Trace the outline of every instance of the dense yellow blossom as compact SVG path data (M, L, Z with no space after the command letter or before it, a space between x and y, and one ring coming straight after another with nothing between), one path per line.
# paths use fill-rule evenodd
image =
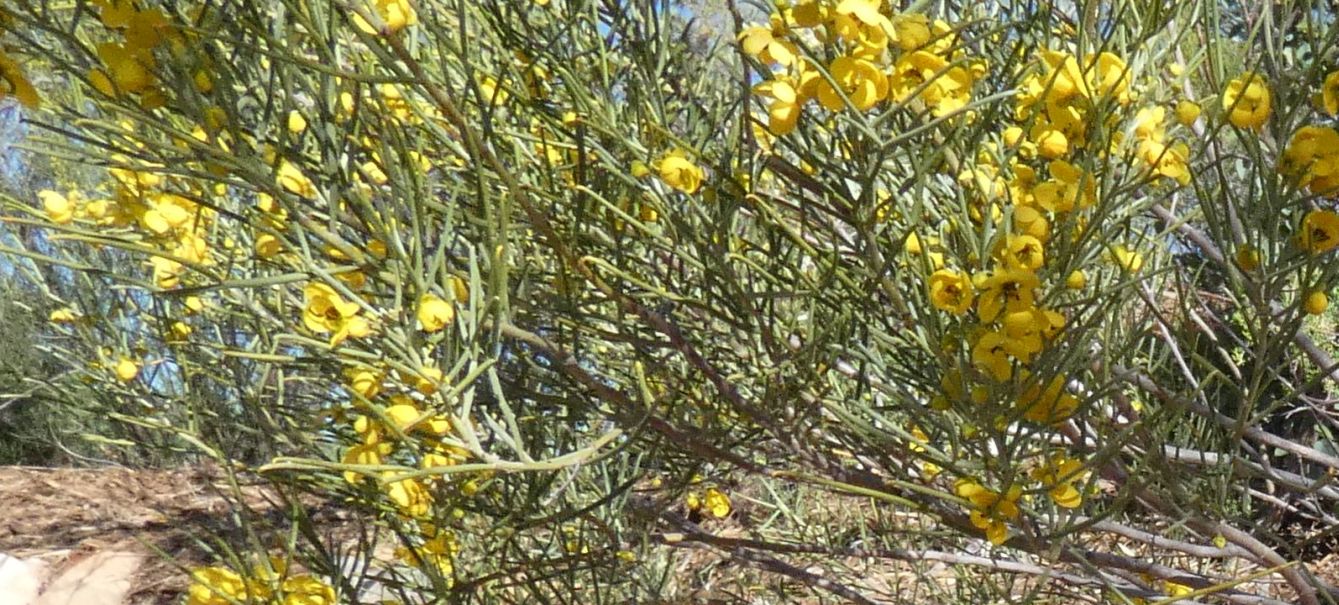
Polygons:
M248 602L248 587L246 582L239 574L225 567L206 567L197 569L192 572L193 582L188 590L186 605L230 605Z
M832 111L838 111L846 109L846 98L856 110L861 111L869 109L887 97L889 90L887 77L874 63L866 59L847 56L843 56L834 60L829 67L829 73L833 82L824 79L817 84L817 98L824 107Z

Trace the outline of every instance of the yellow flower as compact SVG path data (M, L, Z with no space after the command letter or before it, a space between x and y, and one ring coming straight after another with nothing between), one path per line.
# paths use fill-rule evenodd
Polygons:
M1028 235L1008 235L1001 244L999 256L1006 267L1034 271L1044 266L1044 251L1041 242L1035 237Z
M983 322L992 322L1005 310L1023 310L1031 308L1035 299L1034 290L1040 283L1038 278L1032 271L1008 267L978 275L977 289L981 291L978 303L978 312Z
M1087 280L1085 273L1081 270L1073 270L1066 278L1065 284L1067 288L1074 290L1082 289L1086 286Z
M790 80L783 78L778 78L763 82L754 87L754 93L772 98L768 106L768 131L777 136L781 136L794 130L802 112L800 99L797 91Z
M181 263L162 256L155 256L150 258L148 262L153 268L153 272L155 284L161 288L168 289L175 288L180 285L181 274L185 271L185 266Z
M1222 103L1224 111L1228 112L1228 121L1235 126L1241 128L1258 129L1262 127L1270 115L1271 107L1271 96L1265 80L1260 74L1249 72L1229 82L1223 94Z
M1083 208L1090 206L1096 202L1096 183L1094 178L1086 174L1082 170L1070 163L1063 160L1056 160L1049 163L1048 167L1052 178L1036 186L1033 192L1037 205L1052 212L1070 212L1076 207Z
M314 282L307 285L304 290L305 305L303 315L304 326L318 334L333 333L329 346L336 346L348 337L362 337L370 333L370 326L365 318L357 316L361 309L357 302L347 301L327 284Z
M1079 400L1066 391L1066 379L1062 376L1054 376L1044 388L1037 381L1029 385L1018 399L1018 403L1024 412L1023 416L1026 420L1043 425L1054 425L1067 420L1077 409Z
M1024 235L1034 237L1039 243L1044 244L1050 238L1050 223L1042 210L1038 207L1026 203L1035 201L1035 199L1027 199L1027 196L1016 190L1011 188L1011 195L1016 195L1012 198L1018 205L1014 205L1013 222L1015 229Z
M892 21L896 34L895 38L900 48L904 51L914 51L924 46L930 42L932 36L929 17L920 13L903 13L894 17Z
M1124 271L1130 273L1136 273L1142 268L1144 261L1141 254L1118 244L1113 246L1110 251L1111 259Z
M148 52L165 41L171 32L171 25L164 13L158 9L148 9L146 10L136 10L132 13L126 26L125 37L127 46L138 51Z
M408 0L371 0L373 12L377 15L386 26L386 30L390 33L395 33L408 26L415 25L418 21L416 11ZM359 29L368 34L378 34L377 30L360 15L354 13L352 20Z
M1154 169L1155 174L1173 179L1183 185L1188 184L1191 179L1188 163L1189 147L1183 143L1178 142L1169 146L1155 140L1141 140L1136 151L1137 156Z
M684 152L677 150L669 153L661 159L658 168L660 177L668 186L688 194L696 193L700 187L704 178L704 171L685 156Z
M1313 210L1304 215L1299 235L1299 241L1302 248L1313 255L1318 255L1332 250L1339 245L1339 215L1329 210Z
M357 303L345 300L329 286L323 283L310 283L304 289L304 295L306 302L303 318L305 326L314 332L325 333L337 330L340 322L359 313L360 309Z
M148 93L157 82L152 70L156 68L156 62L152 53L147 48L134 48L124 44L108 42L97 45L97 54L106 69L95 69L90 75L90 79L95 88L109 96L115 96L117 92L138 93Z
M1050 87L1049 96L1055 101L1063 102L1084 92L1086 84L1082 71L1075 57L1069 53L1051 50L1043 50L1040 56L1048 69L1046 80Z
M289 132L293 134L301 134L307 127L307 122L304 116L298 110L291 110L288 115L286 122L286 126Z
M371 368L361 367L346 369L344 374L347 379L350 389L365 398L370 399L374 397L380 392L382 385L382 374Z
M929 290L931 302L936 308L958 315L966 313L971 307L974 297L973 286L970 278L965 272L946 269L940 269L931 274L929 281Z
M1326 75L1322 88L1322 104L1325 110L1329 115L1334 116L1339 113L1339 71L1333 71Z
M181 342L185 340L193 333L193 329L190 325L180 321L174 321L170 327L169 341Z
M1007 311L1000 317L1005 338L1002 343L1003 350L1022 363L1028 363L1034 355L1042 350L1042 337L1050 327L1047 314L1041 310L1033 308L1016 311Z
M972 350L972 360L974 365L997 381L1003 382L1011 378L1013 371L1011 362L1008 355L1008 340L1005 334L999 331L990 331L982 334L978 339Z
M213 80L206 71L200 70L195 73L192 79L192 81L197 90L203 94L208 94L212 92L214 87Z
M257 256L261 258L270 258L277 255L282 249L282 244L276 237L270 234L262 234L257 237L254 245Z
M193 582L188 591L186 605L228 605L248 602L248 585L239 574L225 567L214 566L194 569L192 573Z
M384 488L389 499L407 516L413 518L422 518L427 516L433 501L431 493L417 479L404 479L384 484ZM386 476L390 475L389 471Z
M1297 180L1299 185L1319 195L1327 195L1339 191L1339 132L1330 127L1318 126L1304 126L1295 132L1280 158L1278 171Z
M1309 293L1306 297L1304 303L1304 308L1307 313L1313 315L1319 315L1325 312L1328 307L1328 297L1324 291L1316 290Z
M732 507L729 497L723 492L713 487L706 490L703 503L709 512L716 518L725 518L730 514Z
M816 27L826 22L829 16L829 8L827 0L799 0L784 13L797 27L810 28Z
M1032 478L1042 483L1048 490L1048 494L1057 506L1065 508L1077 508L1082 502L1082 495L1072 484L1086 479L1083 464L1080 460L1069 458L1063 455L1057 455L1048 460L1046 464L1033 470L1031 474Z
M1194 102L1187 100L1180 100L1175 109L1176 118L1179 123L1187 127L1193 125L1197 120L1201 113L1201 107Z
M114 371L118 379L125 383L130 383L137 377L140 371L140 364L128 358L122 357L114 367Z
M72 196L68 197L52 190L43 190L38 193L38 197L48 218L53 222L59 224L67 224L73 221L77 204L69 198L76 196L75 192L70 192Z
M400 402L389 406L385 409L384 414L387 420L401 433L406 433L412 429L416 424L419 418L423 416L422 412L408 398L400 398L395 400Z
M479 92L482 99L490 105L502 105L506 103L511 96L506 87L500 86L498 80L491 75L482 77L479 81Z
M889 91L888 81L883 72L872 62L865 59L846 56L836 58L829 67L829 75L841 90L840 94L826 78L817 84L817 97L822 105L832 111L839 111L845 108L846 104L842 97L843 93L857 111L867 110L886 98Z
M74 310L68 307L63 307L52 311L49 315L49 321L53 323L72 323L77 320L78 316Z
M420 366L418 374L411 374L408 380L416 390L425 395L431 395L437 392L438 388L444 377L444 375L441 369L433 366Z
M1095 98L1110 97L1115 99L1119 104L1124 105L1129 102L1128 87L1129 81L1127 65L1121 57L1109 52L1101 52L1095 61L1090 61L1088 70L1089 76L1089 95Z
M1031 142L1040 155L1047 159L1056 159L1065 156L1069 151L1069 141L1064 132L1048 124L1039 123L1033 127L1030 133Z
M784 39L785 32L784 27L777 27L778 23L771 26L755 25L745 28L738 36L741 46L745 53L768 65L777 64L784 66L792 64L796 58L796 50L794 45Z
M1161 584L1165 593L1172 597L1188 597L1195 592L1194 588L1188 585L1181 584L1167 580L1163 580Z
M465 280L454 275L447 278L448 291L452 293L455 302L468 302L470 298L470 293L469 288Z
M383 456L390 453L390 445L381 443L365 443L350 447L345 453L341 460L342 464L355 465L380 465L383 461ZM358 485L362 476L357 472L351 471L345 471L343 477L348 483Z
M832 26L840 38L855 45L854 54L875 57L882 53L888 45L891 36L897 34L891 21L880 12L882 0L840 0L833 12Z
M1134 132L1135 137L1142 139L1152 139L1160 142L1164 136L1165 109L1159 106L1140 108L1136 114Z
M958 66L952 66L946 58L927 50L920 50L899 57L893 67L891 79L888 86L892 97L899 102L906 102L915 96L931 108L934 116L942 117L960 109L969 102L974 76L970 71Z
M285 596L282 605L337 605L335 593L332 587L320 580L308 574L302 574L285 579L281 585L281 593Z
M434 333L440 331L454 320L455 311L452 304L432 294L425 294L420 299L416 315L423 330L430 333Z
M1008 538L1007 522L1018 519L1020 511L1017 506L1017 501L1021 496L1021 486L1015 485L1009 487L1004 494L985 487L974 479L959 479L954 486L955 494L967 500L971 507L970 522L979 529L985 530L987 539L993 544L1001 546Z
M286 160L281 160L277 170L276 183L286 190L292 193L308 199L315 197L317 193L314 183L294 164Z
M988 164L976 164L961 171L958 176L958 183L973 194L975 199L984 202L999 200L1007 190L1007 183L998 173L997 169L993 166Z

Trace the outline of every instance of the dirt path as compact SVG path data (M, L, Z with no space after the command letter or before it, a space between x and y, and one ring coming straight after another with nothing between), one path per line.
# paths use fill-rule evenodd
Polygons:
M229 508L217 489L218 473L195 469L161 470L0 467L0 603L11 605L176 605L186 587L187 575L156 550L171 556L180 565L202 564L208 557L192 537L212 519L224 518ZM256 505L265 506L264 499L256 489Z

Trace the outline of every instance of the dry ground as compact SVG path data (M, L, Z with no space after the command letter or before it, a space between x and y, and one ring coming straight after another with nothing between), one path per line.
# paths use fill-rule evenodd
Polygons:
M207 535L227 526L228 505L222 497L222 475L215 469L144 470L0 467L0 605L179 605L188 580L181 567L211 563L213 558L193 537ZM679 553L675 573L680 579L675 602L694 603L773 602L766 595L776 596L779 578L732 562L728 552L692 550ZM895 603L926 589L924 574L917 580L910 568L892 561L842 561L863 580L855 583L859 591ZM35 601L6 594L6 574L17 560L31 564L47 594ZM1332 584L1339 580L1339 553L1308 563L1309 569ZM939 590L951 591L955 574L951 566L938 565L925 570ZM247 504L256 512L274 508L261 488L246 488ZM1254 584L1263 593L1288 600L1269 580ZM728 535L748 533L733 522L711 529ZM856 522L857 511L847 510L836 523Z
M186 585L186 575L160 554L167 553L181 565L203 564L209 557L192 535L228 513L226 503L218 494L219 472L201 469L141 470L114 468L80 469L66 468L0 467L0 554L37 564L47 589L61 584L61 577L90 573L89 566L126 567L131 559L136 559L123 597L115 605L165 605L178 603ZM266 506L263 491L251 490L257 508ZM46 596L40 605L65 605L58 600ZM17 596L0 594L0 602L9 605ZM104 605L104 603L71 603L69 605ZM114 584L117 578L102 578Z

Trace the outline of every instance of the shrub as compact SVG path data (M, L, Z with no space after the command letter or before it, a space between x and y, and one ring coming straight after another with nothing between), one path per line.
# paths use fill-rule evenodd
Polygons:
M675 587L673 551L704 547L803 587L866 603L872 593L847 558L950 562L990 571L923 598L951 602L1020 592L1006 574L1038 575L1021 599L1062 588L1112 602L1207 595L1246 601L1265 588L1236 584L1276 572L1301 603L1333 599L1333 589L1296 564L1327 531L1299 541L1254 520L1329 525L1336 460L1326 405L1336 364L1318 335L1336 269L1336 92L1334 12L1322 3L1273 4L1262 12L1209 3L892 3L875 0L804 0L757 8L759 24L728 2L730 33L694 33L695 12L668 1L377 0L373 2L170 3L103 0L66 6L17 2L6 12L1 91L28 107L32 150L97 170L101 182L8 198L8 225L44 228L50 250L5 248L11 258L55 268L71 297L48 311L68 369L67 394L93 402L158 460L212 458L239 477L269 481L292 509L291 529L253 526L252 539L222 543L219 565L198 570L188 603L357 600L373 585L401 601L645 601ZM312 515L323 505L355 511L371 526L364 541L323 535ZM1259 572L1223 581L1222 560L1240 560ZM864 521L833 514L828 501L867 511ZM918 523L879 521L890 511L917 514Z

